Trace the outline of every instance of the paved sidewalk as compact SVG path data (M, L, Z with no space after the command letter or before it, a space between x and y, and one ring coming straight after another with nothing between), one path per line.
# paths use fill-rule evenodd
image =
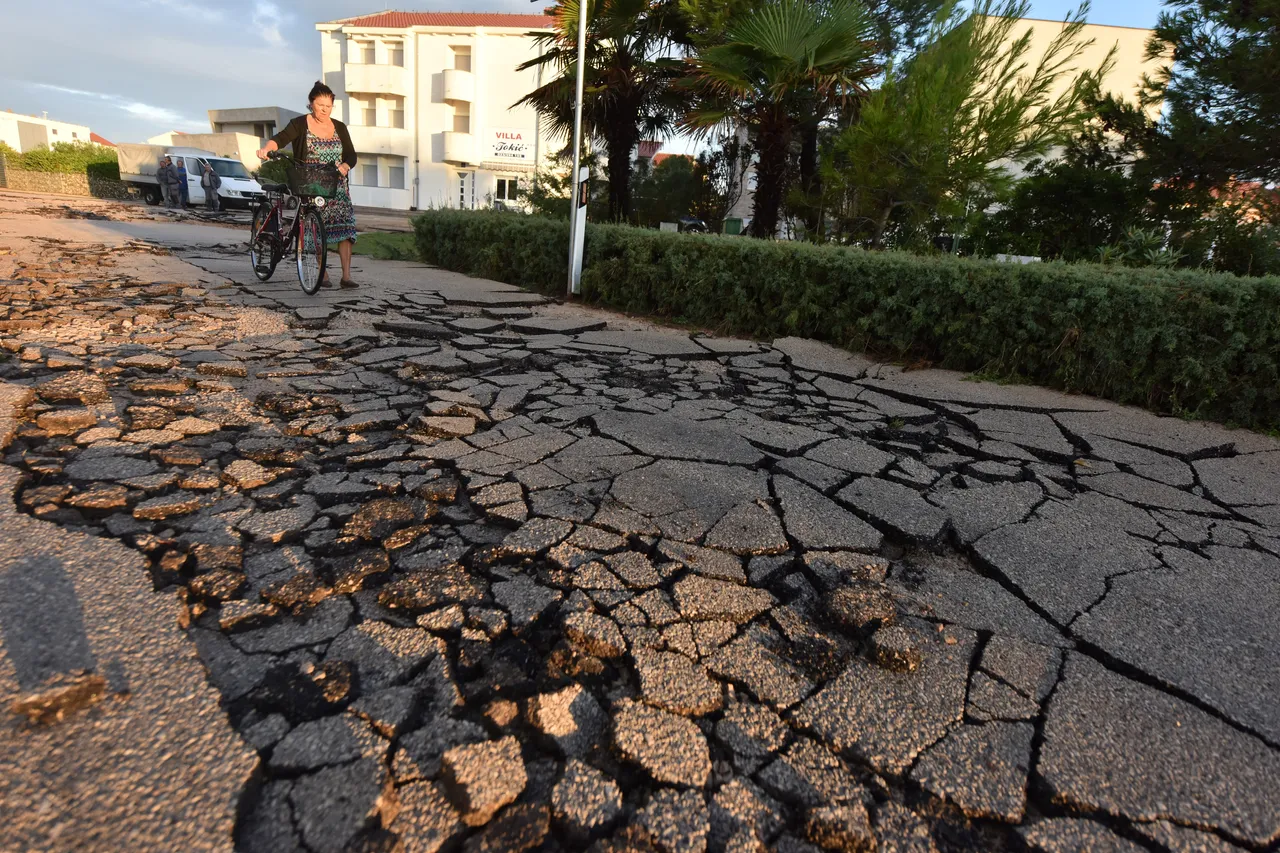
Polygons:
M22 477L7 517L111 545L172 602L229 720L262 762L242 794L235 841L240 850L528 849L996 851L1273 850L1280 836L1280 441L1039 389L974 382L944 371L901 371L800 338L760 343L675 331L414 264L355 259L360 289L303 296L283 263L270 284L255 281L233 233L184 222L55 220L0 195L0 280L1 379L33 391L1 467ZM17 754L31 754L43 736L108 708L106 698L47 728L11 722L5 732ZM86 623L115 614L85 602Z

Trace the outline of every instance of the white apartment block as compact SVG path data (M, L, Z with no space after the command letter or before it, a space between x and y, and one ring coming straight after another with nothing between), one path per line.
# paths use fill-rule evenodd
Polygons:
M51 148L58 142L90 142L90 127L48 119L46 113L44 117L39 117L6 111L0 113L0 141L22 154L41 146Z
M334 117L346 122L359 159L351 180L352 199L358 205L403 209L438 207L472 208L510 202L531 177L548 150L535 109L514 104L542 83L542 70L517 71L518 66L539 54L531 32L551 30L549 17L538 14L384 12L320 24L323 81L336 92Z

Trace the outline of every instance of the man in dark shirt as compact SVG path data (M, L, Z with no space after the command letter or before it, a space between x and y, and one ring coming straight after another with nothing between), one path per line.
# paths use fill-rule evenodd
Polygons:
M201 178L201 183L206 199L206 207L214 211L220 211L220 201L218 191L221 184L221 179L208 163L202 163L204 172Z
M176 169L179 181L180 205L183 209L189 208L189 199L188 174L185 165L185 158L181 157L176 158Z

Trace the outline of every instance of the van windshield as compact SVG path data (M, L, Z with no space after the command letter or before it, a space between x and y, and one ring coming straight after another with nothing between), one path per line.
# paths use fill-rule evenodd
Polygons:
M210 159L209 163L218 175L225 178L250 179L250 175L241 162L236 161L226 160L216 160Z

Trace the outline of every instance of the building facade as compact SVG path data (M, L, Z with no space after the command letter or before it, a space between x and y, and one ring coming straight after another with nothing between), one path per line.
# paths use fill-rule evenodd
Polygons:
M42 146L49 148L60 142L90 142L91 133L89 127L48 119L46 114L42 117L19 114L9 111L0 113L0 141L22 154Z
M214 110L207 110L211 129L214 134L227 133L238 133L252 136L264 143L282 129L291 120L298 117L301 113L279 107L261 107Z
M351 175L352 199L358 205L403 209L438 207L470 208L512 204L548 150L535 109L514 104L542 83L541 70L517 71L518 66L539 54L532 32L549 32L552 20L545 15L387 12L317 24L321 37L322 79L336 92L334 117L346 122L360 161Z
M1112 66L1099 82L1102 94L1111 94L1136 104L1144 76L1156 77L1159 67L1172 61L1171 55L1147 58L1145 49L1154 31L1149 29L1086 23L1082 29L1081 39L1091 42L1071 64L1071 73L1062 75L1047 95L1052 100L1066 91L1076 73L1099 68L1112 50ZM1018 21L1010 35L1011 41L1030 31L1030 44L1025 58L1029 64L1035 63L1045 55L1054 38L1066 27L1063 21L1025 18ZM1154 119L1160 114L1162 104L1156 103L1146 107L1148 117Z

